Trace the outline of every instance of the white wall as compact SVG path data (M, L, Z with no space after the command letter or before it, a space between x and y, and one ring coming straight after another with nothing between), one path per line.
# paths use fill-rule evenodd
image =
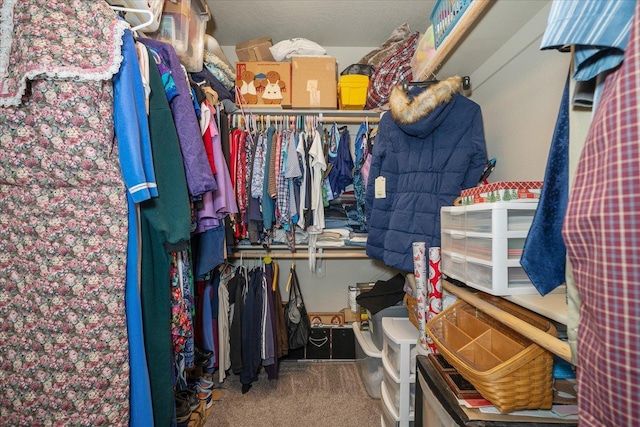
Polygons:
M497 157L497 166L489 181L522 180L543 180L546 163L560 104L561 97L569 68L570 54L540 50L541 35L546 25L547 12L546 7L526 25L507 43L471 74L472 93L470 97L482 107L485 135L489 157Z
M348 287L361 283L374 283L378 280L387 280L399 272L389 268L379 261L367 259L350 260L336 259L325 259L317 262L317 271L312 273L306 260L295 260L297 274L307 310L311 312L337 312L348 306ZM287 279L292 261L284 258L278 259L277 254L273 256L279 267L279 278L278 282L281 292L282 300L286 301L288 297L286 290ZM257 267L260 261L244 259L243 264L249 268ZM234 265L239 265L239 261L235 260Z

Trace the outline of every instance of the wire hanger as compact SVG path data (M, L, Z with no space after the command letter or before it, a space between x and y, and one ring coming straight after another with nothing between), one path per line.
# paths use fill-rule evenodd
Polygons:
M146 27L150 25L154 22L154 15L150 10L146 9L140 9L130 8L119 6L114 6L110 5L111 9L116 11L127 12L138 13L142 14L147 15L149 19L145 22L141 24L131 28L131 32L136 31Z

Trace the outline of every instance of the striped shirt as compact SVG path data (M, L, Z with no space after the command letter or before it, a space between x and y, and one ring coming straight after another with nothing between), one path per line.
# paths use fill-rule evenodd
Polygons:
M575 45L575 72L573 78L578 81L585 81L590 80L603 72L617 67L623 60L624 52L628 39L635 4L636 0L553 0L547 25L541 44L541 49L561 48L568 45Z

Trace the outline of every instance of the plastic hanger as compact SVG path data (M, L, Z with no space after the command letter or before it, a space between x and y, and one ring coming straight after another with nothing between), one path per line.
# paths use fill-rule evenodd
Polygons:
M286 287L286 292L289 292L292 279L295 269L295 261L293 261L291 265L291 268L290 275L289 275Z
M146 27L150 25L154 22L154 15L150 10L146 9L140 9L130 8L119 6L110 6L110 8L116 11L139 13L145 15L147 15L149 19L145 22L141 24L131 28L132 32L139 30Z

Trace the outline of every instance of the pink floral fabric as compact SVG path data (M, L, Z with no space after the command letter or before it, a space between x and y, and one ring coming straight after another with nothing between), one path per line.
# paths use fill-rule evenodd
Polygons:
M98 80L109 79L118 71L121 60L120 47L122 43L122 34L127 24L118 20L105 1L67 0L0 0L0 106L18 105L26 90L27 81L43 77L56 78L67 78L79 80Z
M117 148L113 143L113 92L109 70L118 71L120 46L115 39L123 34L114 15L104 1L28 0L0 0L0 28L3 48L9 46L11 50L0 50L0 239L0 420L0 424L37 426L104 425L129 425L129 369L124 296L127 240L127 202L118 160Z

